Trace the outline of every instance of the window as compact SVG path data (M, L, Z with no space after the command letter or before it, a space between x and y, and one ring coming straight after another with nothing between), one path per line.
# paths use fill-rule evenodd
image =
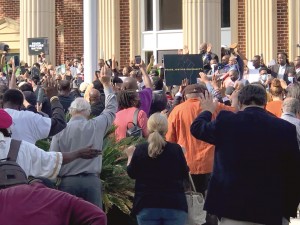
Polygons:
M230 27L230 0L221 0L221 26L222 28L229 27Z
M152 0L145 0L145 31L152 31L153 29L153 4Z
M159 4L160 12L159 11L160 30L169 30L182 29L182 0L160 0Z

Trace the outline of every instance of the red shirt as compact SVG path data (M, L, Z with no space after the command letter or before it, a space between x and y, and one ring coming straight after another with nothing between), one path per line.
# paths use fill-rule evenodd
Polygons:
M40 183L36 183L29 185L18 185L13 187L0 190L0 225L9 225L7 224L20 225L28 224L35 225L41 224L46 225L66 225L70 224L75 225L82 225L86 224L95 225L106 225L107 221L105 213L99 208L90 203L67 193L48 188Z

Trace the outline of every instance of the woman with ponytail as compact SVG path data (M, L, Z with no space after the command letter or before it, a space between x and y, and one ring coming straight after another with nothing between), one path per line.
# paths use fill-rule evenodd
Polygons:
M281 84L281 81L278 79L276 78L272 80L269 92L270 92L272 99L272 101L268 102L266 106L266 110L270 112L275 115L275 116L280 118L282 113L282 105L285 92Z
M184 179L188 178L188 167L181 146L177 144L168 142L164 139L167 132L168 126L167 116L159 113L154 113L148 120L147 124L148 134L147 142L136 146L129 147L126 151L128 158L128 165L127 170L128 174L131 178L136 180L135 189L135 194L132 213L136 215L139 225L158 225L162 224L167 225L184 225L187 217L187 204L183 184Z

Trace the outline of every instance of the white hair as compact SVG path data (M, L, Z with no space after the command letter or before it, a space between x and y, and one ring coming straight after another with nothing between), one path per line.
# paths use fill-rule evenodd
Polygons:
M81 114L87 117L89 116L91 111L91 107L89 103L84 98L80 97L78 97L72 102L69 108L69 113L73 116L75 114Z
M300 103L298 99L294 98L286 98L283 102L282 109L284 113L291 113L296 114L300 112Z

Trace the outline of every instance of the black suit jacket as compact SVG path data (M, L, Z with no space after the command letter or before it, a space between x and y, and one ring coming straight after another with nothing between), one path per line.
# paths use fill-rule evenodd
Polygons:
M297 207L299 202L299 176L300 154L297 141L296 129L294 125L268 114L264 109L256 107L250 107L237 113L226 111L220 112L215 121L211 121L212 115L209 111L202 112L195 120L191 126L191 133L196 138L215 145L215 153L214 166L211 180L209 184L205 207L208 212L215 215L232 219L272 225L282 224L282 217L290 218L296 216Z
M293 73L295 72L295 68L292 66L286 65L286 68L283 79L285 80L287 84L291 83L288 81L288 73ZM272 66L268 69L270 70L269 73L271 73L272 77L277 78L278 76L278 74L280 66L279 64L276 64Z

